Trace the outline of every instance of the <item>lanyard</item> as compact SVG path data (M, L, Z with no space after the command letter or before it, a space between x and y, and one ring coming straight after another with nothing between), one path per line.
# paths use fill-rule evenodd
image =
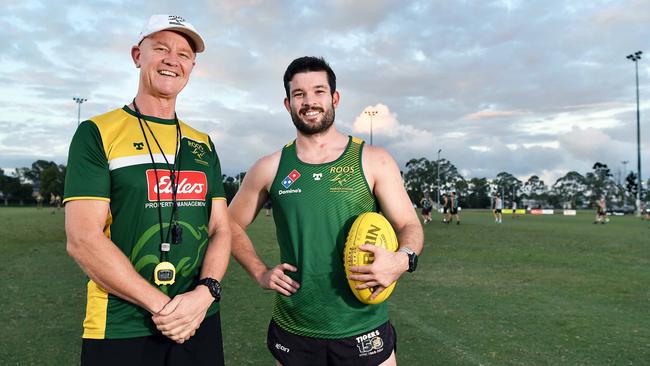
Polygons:
M180 125L177 116L174 117L176 129L175 148L174 163L170 164L161 146L145 118L144 124L153 138L170 172L170 180L172 192L172 208L168 228L166 234L164 235L160 193L159 179L157 170L151 147L145 132L140 112L134 98L133 103L136 114L150 157L156 180L157 202L157 207L160 229L160 247L161 255L160 259L162 263L167 260L167 254L170 250L169 238L171 233L172 244L180 244L182 235L182 230L179 224L178 216L177 193L178 188L177 181L180 175L180 149L179 149L181 134Z

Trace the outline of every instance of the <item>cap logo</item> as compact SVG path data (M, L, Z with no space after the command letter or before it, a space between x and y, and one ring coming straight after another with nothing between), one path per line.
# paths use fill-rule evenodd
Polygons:
M174 15L170 15L168 16L169 24L173 25L177 25L184 26L186 26L182 23L185 22L185 19L179 16Z

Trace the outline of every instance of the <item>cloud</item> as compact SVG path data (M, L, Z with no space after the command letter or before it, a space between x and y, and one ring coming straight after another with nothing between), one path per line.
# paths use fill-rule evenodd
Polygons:
M569 132L559 136L561 147L565 149L578 159L590 161L595 161L603 152L611 142L610 137L598 129L589 127L582 129L574 127Z
M408 141L414 146L421 146L426 144L432 139L433 135L430 131L419 129L411 125L400 123L396 114L392 112L386 105L380 103L373 106L368 106L357 116L352 124L353 133L364 135L370 135L372 122L372 132L373 136L384 136L389 138L383 140L383 143L388 145Z
M483 110L469 114L463 117L464 119L473 120L478 120L492 118L498 118L511 117L521 115L525 113L521 111L505 111L487 110Z
M76 125L77 107L71 98L78 95L89 99L81 108L82 120L127 104L137 91L138 73L130 59L130 48L148 15L165 12L182 15L200 30L206 40L206 52L199 55L191 80L176 102L179 117L214 137L225 174L234 174L247 168L259 157L276 150L296 135L283 104L282 74L291 60L304 55L325 56L336 72L341 99L336 124L343 132L369 139L369 117L363 111L379 110L373 118L373 143L387 148L401 165L413 157L435 158L437 150L470 176L492 177L502 170L521 176L532 174L552 176L570 170L586 172L597 158L611 165L636 156L634 66L624 56L641 48L639 40L650 39L648 0L625 0L616 2L568 1L529 2L514 0L483 2L441 2L380 0L308 2L294 0L198 1L183 4L167 0L137 3L120 0L104 0L82 3L63 0L58 2L9 2L0 17L0 81L4 87L0 89L0 167L24 166L43 156L65 164L67 145ZM645 57L639 64L642 124L650 113L650 68ZM646 148L650 129L642 129L644 171L650 171L650 149ZM586 146L590 138L604 145L601 150Z

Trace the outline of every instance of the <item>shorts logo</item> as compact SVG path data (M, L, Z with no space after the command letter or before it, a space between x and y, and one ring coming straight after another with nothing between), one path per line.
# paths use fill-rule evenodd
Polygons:
M290 352L290 350L289 348L282 345L278 343L276 343L275 346L275 348L283 352L288 353Z
M321 173L313 173L313 179L316 181L320 181L322 177L323 174Z
M285 189L290 187L301 175L298 171L294 169L289 175L282 180L282 184L285 188Z
M177 201L192 200L200 200L205 201L207 193L207 179L205 173L200 171L182 171L177 174ZM146 171L148 190L148 201L157 201L159 192L161 201L172 201L172 187L170 175L170 171L158 169L157 174L159 180L156 185L156 172L152 168Z
M362 336L356 337L357 343L357 347L359 350L359 356L364 356L373 355L379 352L383 351L384 342L383 341L379 334L379 330L375 330Z

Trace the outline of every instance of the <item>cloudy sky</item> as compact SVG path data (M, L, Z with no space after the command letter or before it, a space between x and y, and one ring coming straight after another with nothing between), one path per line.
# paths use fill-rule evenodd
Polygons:
M82 120L129 103L137 89L138 72L130 57L130 50L149 15L159 13L181 15L194 25L206 38L206 51L198 56L197 66L176 107L180 118L213 136L225 174L234 175L296 137L293 126L283 106L282 73L294 58L311 54L326 57L337 74L341 100L336 123L340 130L369 140L369 117L362 112L376 109L373 125L374 144L387 148L402 167L411 158L436 159L438 149L468 177L492 177L504 170L524 179L535 173L549 183L572 169L585 174L597 160L609 165L615 174L628 161L627 170L636 169L636 112L634 63L624 57L638 50L649 52L639 63L641 107L643 177L650 175L650 5L650 0L610 1L383 1L379 0L333 1L159 1L139 2L115 0L69 2L65 1L0 0L3 10L0 19L0 168L28 166L38 158L66 164L68 144L77 124L77 105L72 99L75 95L89 98L81 107Z

